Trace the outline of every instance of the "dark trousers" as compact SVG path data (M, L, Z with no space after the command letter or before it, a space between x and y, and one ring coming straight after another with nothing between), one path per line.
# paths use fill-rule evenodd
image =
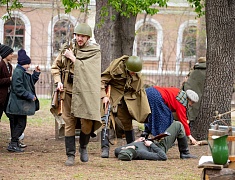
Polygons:
M14 128L12 130L11 138L11 142L18 142L19 137L21 136L24 131L26 127L27 121L27 116L25 115L13 115L13 122Z
M13 115L6 113L6 108L8 103L9 95L8 93L6 101L3 107L2 105L0 108L0 120L2 117L3 112L5 112L5 113L8 118L10 122L10 126L11 136L12 134L12 130L13 130L15 126L14 121L14 115Z

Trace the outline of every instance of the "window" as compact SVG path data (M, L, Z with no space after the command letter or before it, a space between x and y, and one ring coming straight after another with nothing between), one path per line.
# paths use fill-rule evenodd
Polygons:
M65 19L57 21L54 27L54 32L53 45L53 49L54 55L57 55L61 46L67 41L71 41L73 37L74 27L70 21L68 20L63 20Z
M150 24L144 24L146 25L142 25L137 31L137 56L144 57L156 57L157 41L157 31L155 27Z
M183 61L187 61L194 60L196 57L196 33L197 29L196 26L190 26L186 28L185 29L183 33L182 51L182 55Z
M21 49L22 48L24 48L25 29L25 26L22 20L18 18L14 18L14 17L5 22L4 27L4 44L9 45L7 46L13 47L13 49L15 52Z

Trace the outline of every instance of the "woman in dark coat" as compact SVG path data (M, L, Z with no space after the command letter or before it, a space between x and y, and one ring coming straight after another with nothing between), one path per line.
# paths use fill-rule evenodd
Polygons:
M11 82L12 76L12 66L10 62L12 60L13 56L13 49L8 46L2 45L0 45L0 55L2 60L0 60L0 120L4 111L5 113L6 111L6 106L8 101L10 89Z

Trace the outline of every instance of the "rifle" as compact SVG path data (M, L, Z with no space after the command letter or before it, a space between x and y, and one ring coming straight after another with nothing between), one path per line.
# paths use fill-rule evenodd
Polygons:
M163 132L165 133L162 133L151 138L148 138L146 139L150 141L159 140L167 136L170 136L171 134L167 132Z
M58 112L58 116L61 116L63 111L63 105L66 92L67 84L70 68L70 59L66 58L67 62L66 60L67 64L66 69L64 71L64 78L62 80L63 83L64 81L63 86L63 90L62 90L59 92L60 98ZM64 48L64 49L68 48L72 49L72 41L69 46L69 48L67 44Z
M57 89L55 89L54 92L51 106L53 108L57 108L58 106L58 93L59 93Z
M108 125L110 112L111 108L111 106L109 102L108 101L108 105L106 107L104 116L100 119L103 121L105 121L104 134L102 138L102 140L105 140L105 138L107 135L106 133ZM106 92L107 97L109 97L110 99L111 86L112 85L108 85Z

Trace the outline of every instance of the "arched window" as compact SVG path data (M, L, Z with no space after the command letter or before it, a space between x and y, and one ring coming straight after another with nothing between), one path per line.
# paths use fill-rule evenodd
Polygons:
M14 51L18 51L20 49L25 47L25 43L24 45L25 39L25 26L22 20L18 18L12 17L12 18L6 21L4 25L4 44L9 46L13 48Z
M70 41L71 41L73 37L74 27L72 23L68 20L64 19L57 21L54 27L54 31L53 44L53 50L55 57L58 53L60 48L65 42Z
M196 57L196 39L197 27L195 26L189 26L185 28L183 33L182 50L181 48L182 52L182 60L185 61L194 61Z
M143 59L151 57L156 57L157 51L157 29L152 25L147 23L143 25L137 30L136 42L137 40L137 56L143 57Z

